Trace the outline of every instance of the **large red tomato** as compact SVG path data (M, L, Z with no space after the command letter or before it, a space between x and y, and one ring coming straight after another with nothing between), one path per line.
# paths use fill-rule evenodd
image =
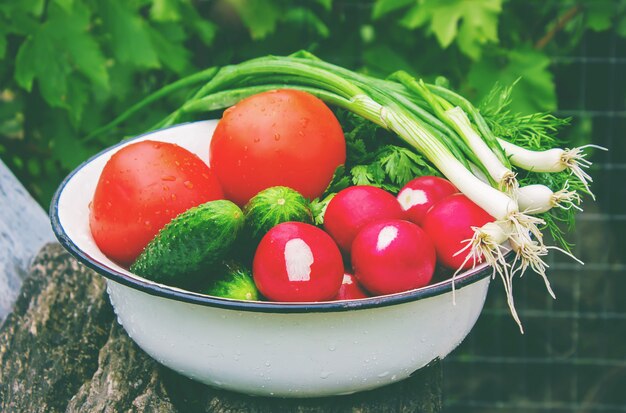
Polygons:
M158 232L162 228L176 216L190 208L209 201L224 198L219 183L205 163L194 154L175 144L151 141L142 141L125 146L113 155L104 167L96 188L93 200L90 206L90 226L93 237L100 250L111 259L123 265L131 264Z
M251 96L225 111L213 135L210 147L210 164L222 186L226 197L241 206L263 189L274 186L286 186L292 188L311 200L321 195L330 182L337 167L345 163L346 155L345 139L339 122L329 108L319 99L305 92L285 89L267 92Z

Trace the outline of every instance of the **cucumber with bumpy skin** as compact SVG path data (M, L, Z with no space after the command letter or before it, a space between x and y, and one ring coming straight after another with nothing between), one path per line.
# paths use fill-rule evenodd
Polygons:
M259 293L254 282L251 271L244 267L230 262L225 265L224 274L220 276L209 284L209 286L201 291L204 294L218 297L250 301L254 301L259 300Z
M218 200L209 202L190 209L174 218L171 222L167 224L145 248L130 269L133 273L158 282L172 285L183 286L201 271L223 259L227 255L234 243L244 223L243 213L238 206L228 200Z
M298 192L291 188L282 186L274 186L261 191L254 196L244 207L247 233L251 236L252 240L258 241L272 228L280 223L292 221L301 222L313 224L313 217L309 201Z

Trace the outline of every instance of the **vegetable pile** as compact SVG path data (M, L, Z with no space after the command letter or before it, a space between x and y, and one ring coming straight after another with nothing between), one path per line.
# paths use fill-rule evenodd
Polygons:
M448 268L452 275L486 262L503 281L512 315L522 329L513 301L513 278L530 268L542 277L550 294L555 297L546 274L545 258L551 248L573 257L561 226L572 225L583 193L592 195L585 148L560 149L556 131L568 122L545 113L522 116L509 112L511 87L496 86L480 109L442 83L430 84L400 71L383 80L326 63L305 51L286 57L268 56L221 68L211 68L163 88L130 109L97 133L111 129L150 103L177 90L193 86L198 87L188 100L153 129L161 128L226 108L211 140L209 168L192 155L173 155L184 149L154 142L130 144L119 151L104 169L91 208L91 229L97 245L109 256L142 276L201 291L240 291L239 296L256 297L244 280L241 288L225 288L223 274L236 272L238 281L252 278L264 298L279 301L317 301L393 293L421 287L431 282L437 266ZM548 231L559 245L547 245L543 232ZM206 287L220 278L221 288Z

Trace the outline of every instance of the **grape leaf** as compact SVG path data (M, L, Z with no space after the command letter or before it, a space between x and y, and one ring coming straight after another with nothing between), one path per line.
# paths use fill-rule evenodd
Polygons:
M181 14L179 8L179 2L175 0L153 0L152 5L150 9L150 16L152 20L160 22L176 22L181 20Z
M401 23L410 29L427 26L428 30L434 34L442 48L448 48L455 40L461 52L474 60L480 60L482 49L487 43L498 43L498 17L502 9L502 0L421 0L407 12Z
M149 28L150 40L158 54L160 61L167 67L177 73L183 73L190 65L189 61L191 53L187 48L185 48L183 43L186 38L185 34L180 25L160 25L160 30Z
M7 42L6 37L6 33L0 31L0 59L1 61L4 57L6 52Z
M114 55L120 62L134 65L135 67L146 68L159 68L160 65L157 53L151 41L149 30L144 20L140 15L118 0L103 0L99 2L103 28L110 34L111 48Z
M610 29L612 26L612 20L616 12L615 1L613 0L594 0L586 4L586 26L595 31L604 31Z
M67 13L71 13L74 5L74 0L55 0L55 3L64 9Z
M68 90L68 84L75 72L80 72L95 85L104 88L108 88L108 74L105 68L105 60L96 41L88 32L90 21L90 15L87 9L77 5L71 14L66 13L62 8L51 5L49 17L21 46L16 57L15 79L20 86L30 92L34 80L37 79L43 97L52 106L77 109L75 105L83 105L87 103L75 86Z
M298 7L290 9L284 16L284 21L303 27L315 32L320 36L324 38L328 37L330 35L330 31L324 22L312 11L308 9Z
M545 54L529 46L525 46L520 48L511 50L499 50L487 55L481 60L472 65L468 74L468 84L476 93L476 102L486 96L496 81L505 85L514 83L517 79L521 78L512 92L511 112L524 114L545 111L553 111L556 107L556 93L552 74L549 70L550 60Z
M372 16L373 19L378 19L396 10L400 9L409 5L415 2L415 0L377 0L373 7Z
M235 9L249 30L253 40L259 40L274 32L276 25L282 14L281 8L275 1L259 0L227 0Z
M332 1L334 0L317 0L318 3L322 5L322 6L325 10L330 11L332 8Z

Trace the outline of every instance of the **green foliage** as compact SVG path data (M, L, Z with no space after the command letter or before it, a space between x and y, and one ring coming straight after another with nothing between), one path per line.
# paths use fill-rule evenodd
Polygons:
M507 85L520 78L513 92L511 112L532 113L556 108L556 94L548 55L574 49L584 32L611 30L626 37L626 0L561 0L557 2L527 2L520 0L373 0L366 2L319 0L300 2L292 0L216 0L208 2L181 0L22 0L0 2L0 156L44 206L64 175L90 155L126 137L148 128L179 104L193 91L192 84L125 121L110 133L86 142L85 137L158 88L206 67L227 64L266 54L287 54L306 48L328 61L374 75L387 75L401 69L432 81L441 76L476 103L486 96L496 80ZM349 167L339 181L374 182L393 189L417 168L427 168L401 148L388 148L387 152L372 154ZM367 152L367 142L354 141L349 144Z
M419 0L407 13L401 22L410 29L421 27L427 27L429 32L433 33L437 39L441 47L445 49L455 41L461 52L474 60L480 59L483 48L487 43L498 43L498 16L502 10L502 0L478 0L474 1L460 0Z

